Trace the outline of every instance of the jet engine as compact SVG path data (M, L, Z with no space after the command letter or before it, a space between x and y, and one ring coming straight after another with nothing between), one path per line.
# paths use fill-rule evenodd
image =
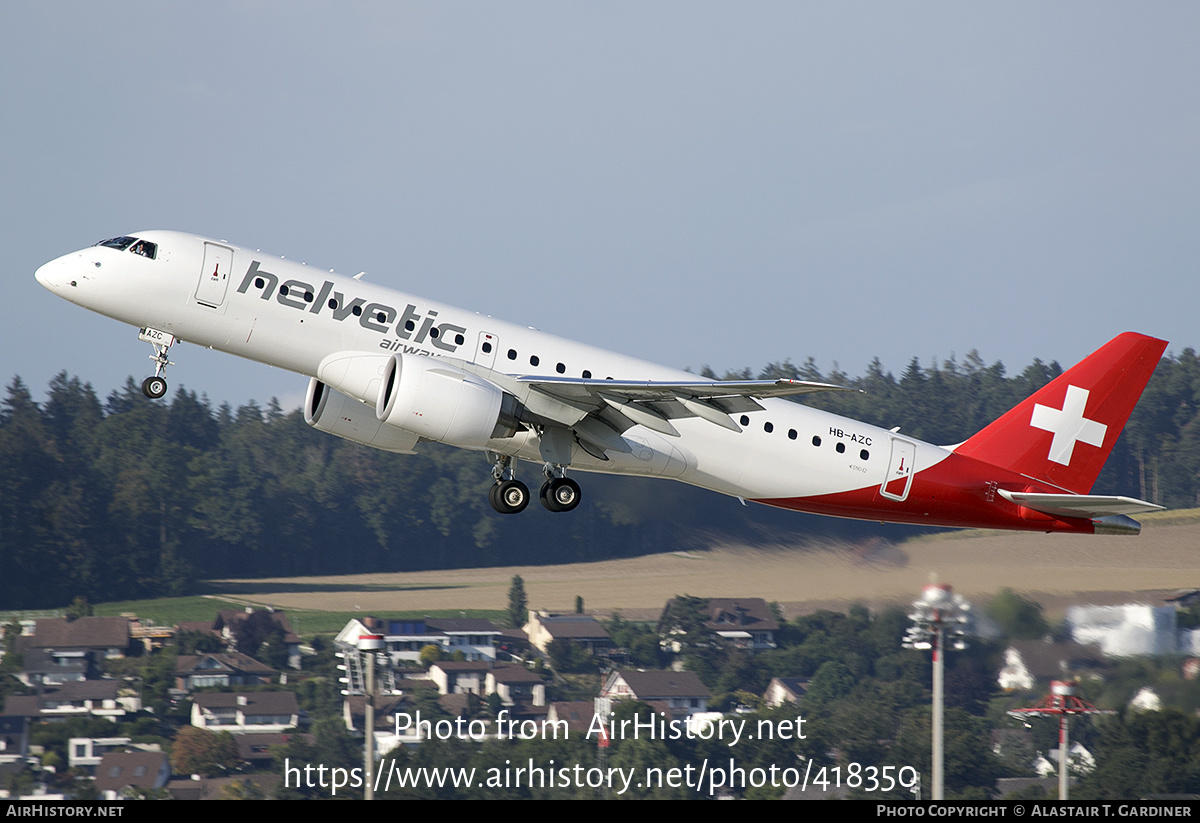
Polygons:
M384 366L376 407L376 417L385 424L412 432L423 438L468 448L484 448L490 439L512 437L519 425L516 418L517 400L490 382L438 359L394 353Z
M305 421L311 426L319 430L360 444L395 453L412 453L420 438L417 434L386 425L375 416L371 407L328 386L316 378L312 378L309 383L304 406Z

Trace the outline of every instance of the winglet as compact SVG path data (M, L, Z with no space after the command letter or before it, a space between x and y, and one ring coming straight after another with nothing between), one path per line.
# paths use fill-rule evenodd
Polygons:
M1131 332L1121 334L956 448L955 453L1007 468L1076 493L1086 494L1093 485L1167 345L1166 341Z

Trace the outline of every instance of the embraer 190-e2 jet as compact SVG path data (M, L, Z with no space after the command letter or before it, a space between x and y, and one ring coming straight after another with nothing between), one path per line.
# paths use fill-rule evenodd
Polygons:
M114 238L46 263L35 278L59 297L141 329L139 337L154 347L155 373L142 384L147 397L163 397L170 346L183 340L310 376L304 411L306 422L322 431L386 451L409 454L424 439L480 451L493 463L490 503L498 513L520 513L529 501L529 488L515 476L521 459L542 466L541 502L549 511L566 512L579 505L580 488L567 470L669 478L747 500L810 513L909 524L1086 533L1137 533L1141 526L1127 515L1162 508L1133 498L1088 494L1167 344L1142 334L1121 334L962 444L945 448L779 398L846 388L797 380L713 381L363 281L187 233L150 231Z

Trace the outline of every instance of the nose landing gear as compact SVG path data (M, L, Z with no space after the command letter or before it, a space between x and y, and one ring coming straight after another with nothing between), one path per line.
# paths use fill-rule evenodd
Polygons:
M144 395L149 398L156 399L163 397L167 390L167 383L163 375L166 367L175 364L167 358L167 353L170 347L176 342L176 338L171 334L147 327L140 330L139 339L151 344L155 353L149 358L156 363L155 374L144 380L141 387Z

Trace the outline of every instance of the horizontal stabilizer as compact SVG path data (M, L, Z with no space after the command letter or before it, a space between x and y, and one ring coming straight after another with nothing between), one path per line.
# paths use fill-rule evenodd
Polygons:
M1127 515L1164 510L1163 506L1124 496L1080 495L1013 492L1001 489L997 492L1006 499L1021 506L1058 517L1091 518L1101 518L1117 515Z

